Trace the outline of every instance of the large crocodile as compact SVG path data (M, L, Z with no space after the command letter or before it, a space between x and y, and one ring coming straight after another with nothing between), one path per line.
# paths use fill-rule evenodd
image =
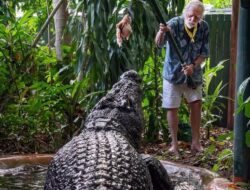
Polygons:
M173 189L167 173L159 161L147 156L143 156L138 153L143 125L143 117L141 105L141 97L142 93L140 87L141 80L137 73L131 70L124 73L121 77L120 81L116 83L110 91L95 106L85 121L85 127L79 135L75 137L57 152L49 166L46 179L45 190L71 190L75 189L88 190L162 190Z

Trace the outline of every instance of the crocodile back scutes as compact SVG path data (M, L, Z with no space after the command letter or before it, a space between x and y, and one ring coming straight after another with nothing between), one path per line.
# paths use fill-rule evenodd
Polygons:
M60 162L56 161L51 165L53 171L66 170L59 173L57 178L64 181L60 183L65 185L60 189L84 189L89 190L104 189L106 188L110 190L145 190L150 189L151 180L146 166L141 157L133 147L127 143L127 139L118 132L116 131L107 131L103 130L101 131L87 131L75 138L57 154L56 160L60 160ZM56 175L51 175L52 177Z

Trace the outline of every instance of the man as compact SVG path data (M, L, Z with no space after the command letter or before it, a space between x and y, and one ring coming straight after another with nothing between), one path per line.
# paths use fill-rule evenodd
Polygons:
M202 86L202 75L201 64L209 55L209 50L208 37L209 33L208 24L202 19L204 11L204 6L199 0L191 0L185 7L182 16L172 18L166 25L160 24L159 30L156 36L155 41L158 47L162 47L166 44L166 54L163 71L163 100L162 107L167 109L167 116L168 124L170 129L172 142L170 150L171 151L178 155L178 144L177 140L178 122L178 109L180 105L182 95L185 97L189 105L190 111L190 121L192 129L192 139L191 150L194 152L199 152L203 150L200 141L201 110ZM182 66L181 63L173 46L168 40L166 33L170 31L179 48L185 62L187 66ZM197 87L195 89L188 87L186 82L187 76L191 76L194 82Z

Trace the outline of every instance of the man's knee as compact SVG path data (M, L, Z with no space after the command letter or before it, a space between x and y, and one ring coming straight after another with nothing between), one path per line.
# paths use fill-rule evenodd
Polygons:
M188 105L200 104L201 106L201 100L196 100L188 103L190 104Z
M167 111L168 116L169 115L174 115L172 114L177 115L178 113L178 108L168 108Z

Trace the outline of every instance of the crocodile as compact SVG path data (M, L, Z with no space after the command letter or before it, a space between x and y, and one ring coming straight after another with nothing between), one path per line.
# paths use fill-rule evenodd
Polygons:
M95 105L86 119L84 126L80 134L74 137L56 153L48 168L44 189L47 190L71 190L75 189L88 190L161 190L174 189L166 171L159 161L149 156L141 155L139 151L143 127L143 114L141 105L142 91L140 87L141 83L141 79L136 71L131 70L122 74L119 81L113 85L112 89Z

